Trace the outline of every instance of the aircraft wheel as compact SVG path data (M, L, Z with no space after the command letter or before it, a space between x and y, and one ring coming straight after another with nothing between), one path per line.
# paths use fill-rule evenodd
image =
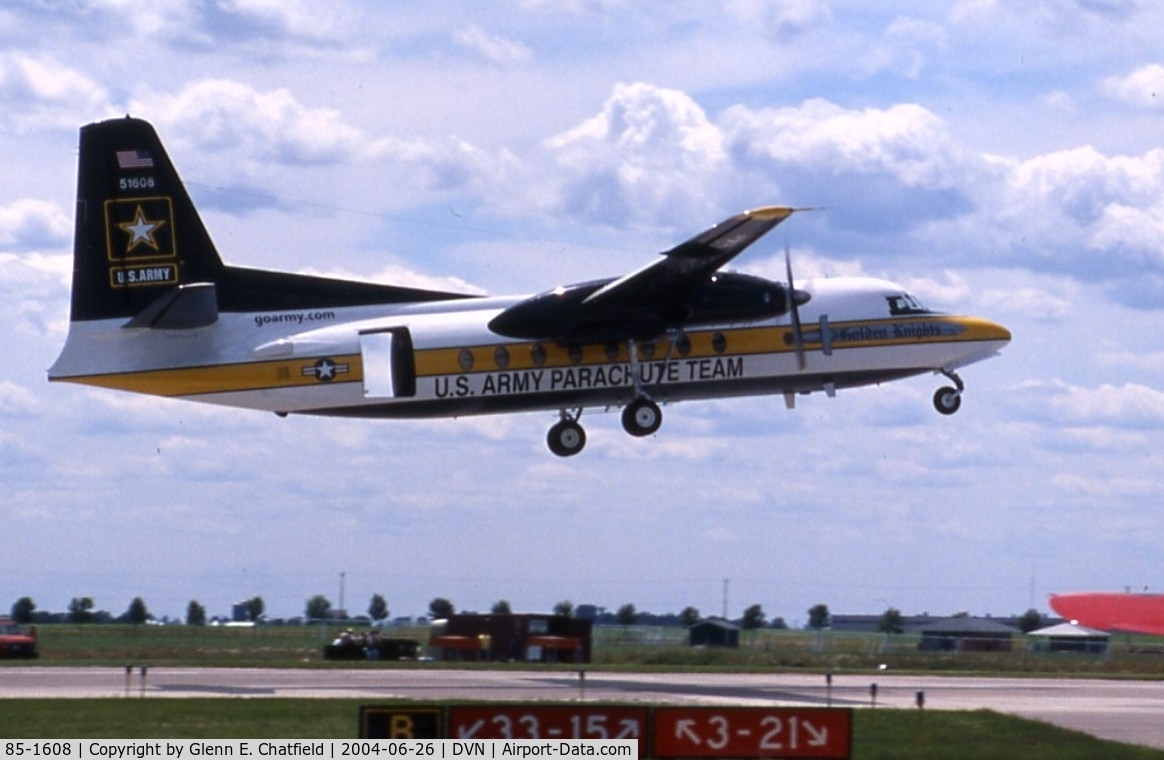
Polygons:
M951 415L959 410L961 403L961 394L957 389L950 387L944 387L936 391L933 398L933 403L936 410L943 415Z
M642 437L650 435L657 431L661 425L662 419L662 412L656 403L648 399L640 398L632 402L625 407L622 414L622 424L627 433L636 437Z
M556 456L567 457L577 454L584 448L586 440L585 432L581 425L572 420L563 420L552 426L547 434L547 445Z

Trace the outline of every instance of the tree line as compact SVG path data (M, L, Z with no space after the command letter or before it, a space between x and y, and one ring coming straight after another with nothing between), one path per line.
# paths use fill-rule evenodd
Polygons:
M38 622L68 622L80 624L98 622L116 622L140 625L154 619L142 597L135 597L120 616L96 610L92 597L74 597L69 603L66 615L40 612L32 599L24 595L11 606L11 617L16 623L27 624ZM588 605L583 611L567 599L554 604L552 614L570 617L581 611L597 622L627 626L643 624L691 626L705 618L696 607L690 606L673 615L656 615L640 612L633 603L622 604L614 613ZM306 600L304 614L305 620L359 620L365 617L370 622L380 624L389 618L390 610L386 598L379 592L371 596L364 616L351 617L345 610L336 609L325 595L316 594ZM760 603L747 606L737 623L743 630L766 628L784 629L788 627L780 616L769 621ZM265 604L261 596L255 596L237 604L231 619L246 622L258 622L264 620ZM892 634L903 632L905 619L901 611L890 606L877 620L877 632ZM832 618L828 605L821 603L809 608L806 629L825 630L830 628ZM436 597L429 602L428 611L429 619L445 619L456 613L456 607L447 597ZM185 619L186 625L201 626L210 622L204 606L195 599L188 603ZM1016 620L1024 633L1037 628L1042 624L1042 615L1031 608ZM492 614L508 614L513 611L508 600L500 599L489 609Z
M69 622L79 624L98 622L112 622L143 624L154 619L142 597L135 597L121 615L115 616L106 611L96 610L93 598L87 596L71 598L65 614L40 611L32 598L24 595L11 606L11 616L16 623L27 624L37 622ZM601 622L627 626L643 623L672 623L688 627L704 617L696 607L688 606L676 615L656 615L640 612L633 603L622 604L614 613L590 605L576 609L572 601L564 600L554 605L552 614L569 617L581 611ZM306 599L303 616L307 620L345 620L366 618L373 623L381 623L390 617L390 608L384 595L375 592L370 598L365 615L352 617L344 610L336 609L326 595L316 594ZM255 622L263 621L266 608L262 596L255 596L237 604L230 617L232 621ZM783 619L778 617L769 622L761 605L753 604L745 609L739 623L744 630L766 627L786 628ZM455 605L447 597L436 597L429 602L428 613L430 619L445 619L456 613ZM195 599L188 603L184 622L188 625L204 625L211 621L203 604ZM489 609L492 614L509 614L513 611L508 600L500 599ZM828 613L825 605L818 605L824 612L824 622L820 627L827 626ZM819 620L810 609L810 625Z

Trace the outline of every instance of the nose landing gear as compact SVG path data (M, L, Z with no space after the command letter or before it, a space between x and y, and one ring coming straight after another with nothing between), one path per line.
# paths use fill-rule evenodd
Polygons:
M933 403L936 410L943 415L952 415L960 409L961 403L961 395L964 389L964 384L960 377L954 371L942 370L942 374L949 378L955 384L955 388L947 386L937 390L933 397Z

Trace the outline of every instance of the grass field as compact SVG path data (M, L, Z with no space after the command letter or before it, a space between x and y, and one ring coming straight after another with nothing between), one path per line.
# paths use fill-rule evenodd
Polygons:
M253 738L337 739L356 738L360 700L214 699L127 699L15 700L0 704L0 736L7 738L178 739ZM986 711L925 713L923 723L915 711L857 711L854 715L854 760L992 760L1014 757L1030 760L1160 760L1164 752L1098 740L1082 734Z
M968 673L1005 676L1164 679L1164 648L1159 640L1127 639L1116 641L1107 657L1048 655L1026 651L1020 643L1013 653L924 654L916 651L916 638L764 631L743 636L738 650L692 649L672 630L609 628L595 630L593 670L719 670L733 672L876 672L883 663L896 672ZM359 700L220 699L126 699L10 700L0 703L0 738L355 738ZM322 658L322 647L336 636L338 627L272 626L251 628L95 625L53 625L40 627L41 665L114 666L331 667ZM985 711L966 712L859 710L854 716L854 758L925 758L929 760L1021 757L1025 760L1101 758L1164 759L1164 752L1106 742L1058 728ZM371 662L353 665L368 668L440 667L430 664ZM395 629L390 634L426 641L427 629ZM0 669L25 666L29 663L2 661ZM513 664L506 667L575 667Z

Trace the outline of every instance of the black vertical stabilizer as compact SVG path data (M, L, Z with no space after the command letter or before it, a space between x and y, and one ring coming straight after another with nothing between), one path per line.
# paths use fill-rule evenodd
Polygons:
M90 124L81 128L75 236L71 321L125 318L129 327L191 328L211 324L220 312L322 308L459 299L470 295L227 266L223 263L179 177L151 124L129 117Z
M153 127L144 121L127 117L88 125L81 129L79 159L71 317L73 321L133 317L179 285L222 282L225 268Z

